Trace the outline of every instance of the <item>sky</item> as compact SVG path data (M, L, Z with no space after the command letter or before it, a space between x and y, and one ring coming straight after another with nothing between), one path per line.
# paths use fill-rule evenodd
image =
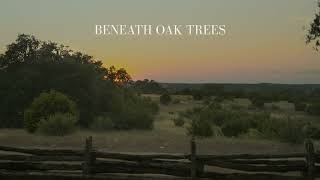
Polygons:
M31 34L42 40L49 40L67 45L72 49L86 53L104 62L105 66L125 67L135 80L149 78L160 82L211 83L289 83L293 84L310 83L320 83L320 53L313 50L312 46L305 44L306 31L316 12L316 0L270 0L266 1L258 0L203 0L199 1L191 0L108 0L30 0L26 1L18 0L0 0L0 53L4 52L8 44L14 41L19 33ZM204 37L195 36L183 37L153 36L149 37L133 36L128 37L112 36L96 36L94 27L97 24L225 24L228 33L224 36Z

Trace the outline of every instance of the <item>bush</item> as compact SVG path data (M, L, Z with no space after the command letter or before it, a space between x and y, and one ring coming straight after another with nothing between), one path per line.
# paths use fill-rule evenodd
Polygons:
M202 120L198 117L193 117L190 125L187 129L187 134L192 136L199 137L208 137L213 136L213 130L209 121L203 120Z
M304 126L303 129L303 133L305 134L306 138L312 138L310 139L320 140L320 127L313 124L308 124Z
M312 115L320 115L320 103L315 103L308 105L306 109L308 113L310 113Z
M38 127L40 120L46 120L51 116L57 113L68 114L73 115L71 116L77 117L77 112L75 103L71 100L65 95L61 93L54 90L50 90L49 92L44 92L34 99L30 106L25 110L24 115L24 120L25 124L24 124L27 131L32 133L36 131Z
M305 111L307 107L307 104L306 103L296 102L295 103L295 110L298 111Z
M114 126L113 122L109 117L99 116L95 118L92 123L90 127L92 130L101 131L106 131L111 130L115 127Z
M184 118L179 116L180 117L173 118L173 123L174 121L175 126L182 127L185 123L185 122Z
M261 131L262 136L266 138L278 138L279 134L279 129L282 128L283 128L283 124L284 124L281 119L269 118L265 118L267 119L260 119L260 121L257 121L255 129L256 128L260 133Z
M213 125L210 127L212 128L213 136L216 137L221 137L225 135L223 133L221 127Z
M164 105L168 105L172 100L170 95L167 93L166 93L160 96L160 103Z
M69 134L70 134L75 131L75 125L77 121L77 119L74 115L70 114L67 114L57 113L53 115L51 115L46 119L41 119L39 123L38 124L38 132L45 135L59 136L63 136Z
M256 129L249 128L251 129L248 129L247 133L241 135L242 138L251 138L255 139L263 137L262 133Z
M35 132L38 127L38 124L40 120L36 118L33 117L34 112L31 110L29 109L24 112L24 122L25 122L24 124L27 131L32 133Z
M227 111L223 110L214 110L216 111L212 111L210 116L209 117L211 122L215 124L216 125L220 126L224 124L231 116L230 115L232 114L228 114Z
M159 105L155 102L150 99L150 98L143 98L141 99L140 100L142 105L143 103L144 108L145 106L146 108L149 112L150 113L153 115L158 113L159 111Z
M241 134L244 134L248 132L248 130L251 126L250 127L250 122L246 119L244 118L240 118L242 119L237 119L230 121L226 122L222 127L222 131L225 136L231 137L235 137Z
M144 110L128 110L126 115L118 116L118 117L113 119L114 127L117 129L152 129L153 127L153 117L148 113L142 111Z
M174 99L173 102L173 104L179 104L181 101L178 99Z
M154 116L157 112L159 108L157 104L152 102L148 99L141 98L136 96L130 96L130 98L124 100L120 110L115 114L113 114L110 116L116 129L152 129L153 127Z
M288 117L287 119L282 121L283 124L282 127L278 129L278 138L283 141L293 143L303 143L304 139L305 139L305 135L302 130L303 124L300 122L296 120L291 119Z
M205 97L204 93L198 90L194 90L192 93L193 100L201 100Z

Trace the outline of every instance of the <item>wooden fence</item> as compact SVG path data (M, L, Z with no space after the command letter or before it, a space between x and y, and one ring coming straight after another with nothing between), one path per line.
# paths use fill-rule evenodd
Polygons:
M98 151L93 148L92 137L87 137L84 150L58 149L32 149L0 146L0 179L30 179L34 180L53 179L108 179L153 180L160 179L171 180L189 179L193 180L198 179L206 179L229 180L233 179L260 180L312 179L320 176L320 153L316 153L312 141L306 141L305 145L306 149L306 153L286 154L280 154L274 155L268 154L252 155L248 154L226 155L209 155L197 154L195 141L191 140L190 154L143 154L115 153ZM223 168L225 173L214 170L217 168Z

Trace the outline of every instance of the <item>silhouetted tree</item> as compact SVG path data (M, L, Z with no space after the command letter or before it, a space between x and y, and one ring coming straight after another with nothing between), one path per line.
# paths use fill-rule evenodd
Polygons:
M143 80L138 80L133 84L133 88L140 93L151 94L161 94L167 91L157 82L153 80L145 79Z
M79 124L86 127L90 124L94 117L103 114L107 114L111 117L119 115L125 109L130 109L130 106L136 106L141 107L146 102L137 100L132 103L127 103L127 101L138 97L133 97L134 93L125 93L126 89L121 88L132 79L123 67L117 70L115 67L106 68L101 61L95 60L92 56L71 50L66 46L51 42L41 41L30 35L20 34L15 42L8 45L6 51L0 55L0 127L19 127L23 126L23 113L26 108L32 101L36 97L42 92L52 89L59 91L69 96L77 105L80 113L79 120ZM135 104L139 101L139 105Z
M320 1L318 1L318 11L315 15L314 19L310 26L310 30L309 28L306 40L307 43L312 43L314 44L314 48L318 51L320 46Z

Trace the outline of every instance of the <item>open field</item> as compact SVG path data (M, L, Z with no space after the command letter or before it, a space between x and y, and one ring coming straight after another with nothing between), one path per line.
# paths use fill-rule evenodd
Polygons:
M153 130L136 130L122 131L96 132L86 129L80 129L73 134L61 137L53 136L45 136L38 134L31 134L22 129L0 129L0 145L6 146L34 148L57 149L61 148L72 149L83 149L85 140L89 136L93 136L93 144L94 148L101 151L139 153L190 153L190 137L186 136L186 131L185 127L176 127L172 120L177 114L177 112L186 110L201 105L202 101L195 101L186 96L174 96L173 99L179 99L179 103L172 103L168 106L160 105L160 110L155 119ZM217 155L234 154L285 154L305 152L305 148L303 144L293 144L285 143L273 140L240 138L214 137L203 139L197 139L197 153L202 154L213 154ZM205 169L207 171L223 173L243 173L243 171L226 169L220 167L206 166ZM299 176L301 172L289 172L281 175ZM147 95L155 101L159 103L159 95ZM298 118L306 118L306 115L302 113L293 114ZM320 142L314 142L315 149L320 151ZM280 112L275 112L273 116L282 115ZM312 117L307 117L311 120L315 119Z
M173 123L172 118L176 112L188 109L198 105L201 102L191 101L188 97L178 96L181 98L181 102L177 104L171 104L168 106L164 106L160 105L160 111L156 118L153 130L138 130L122 131L100 132L95 132L88 130L79 130L74 134L63 137L58 137L44 136L36 134L29 134L25 131L20 129L4 129L0 130L0 145L12 146L31 147L56 148L82 148L84 141L87 136L93 136L94 146L97 148L109 151L130 152L156 152L179 153L185 153L189 152L189 138L186 134L185 128L181 127L175 127ZM202 139L198 140L199 153L222 154L249 153L279 153L300 152L304 151L304 145L295 145L276 141L256 139L213 137L212 138ZM153 100L157 100L159 97L152 95ZM319 143L316 143L317 149L319 149Z
M93 135L94 145L97 148L108 151L131 152L157 152L180 153L185 153L189 152L189 138L184 135L184 129L170 128L174 125L166 121L156 122L155 130L151 131L125 131L119 132L99 133L81 130L72 135L63 137L49 137L29 134L22 130L0 130L0 144L8 146L54 148L83 148L85 137ZM305 151L303 145L292 145L284 143L262 140L235 139L220 137L218 138L211 138L200 140L198 142L199 152L202 153L225 154L246 153L252 154L257 153L278 153L301 152Z

